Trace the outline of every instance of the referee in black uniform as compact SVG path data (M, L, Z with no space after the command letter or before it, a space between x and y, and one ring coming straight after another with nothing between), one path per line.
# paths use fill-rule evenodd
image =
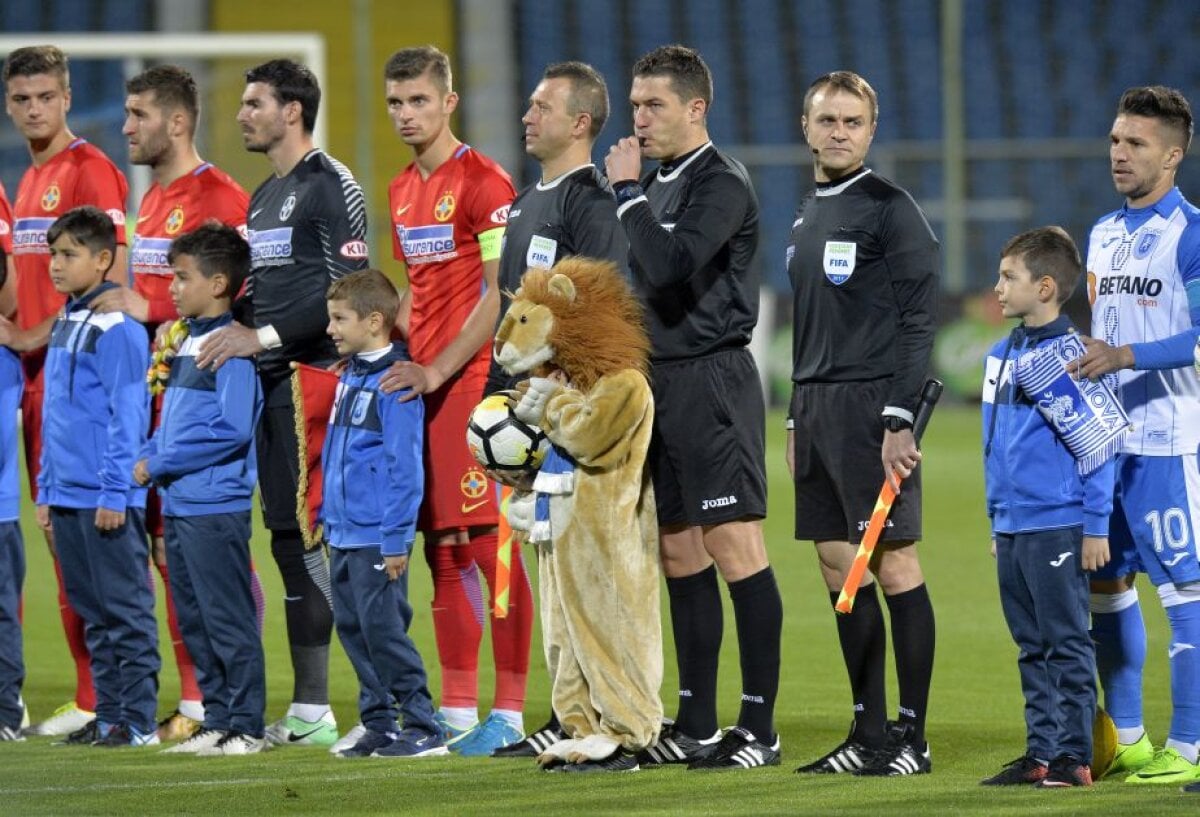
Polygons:
M763 399L759 374L747 346L757 319L759 282L751 267L758 241L758 204L744 167L712 146L705 121L713 96L711 72L694 49L666 45L649 52L635 63L630 98L634 114L634 136L622 139L610 150L606 167L616 195L619 219L629 241L632 280L644 303L652 345L652 379L656 412L650 455L660 528L661 554L669 595L680 682L679 713L653 746L639 754L639 764L688 762L690 768L747 768L779 764L780 748L772 717L778 682L782 603L764 543L761 522L766 512ZM742 704L737 726L721 737L716 719L716 683L723 624L717 569L728 583L736 621L742 672ZM642 157L657 160L660 167L639 179Z
M540 163L541 178L521 191L510 208L499 265L498 280L501 293L501 321L523 275L529 268L549 268L569 255L611 260L625 271L628 261L628 245L616 217L616 206L608 182L592 162L592 148L609 115L609 96L604 78L589 64L571 61L547 66L523 117L525 150ZM549 721L520 741L494 750L492 757L535 757L554 743L567 737L553 712ZM513 386L519 378L510 377L493 358L485 391L486 395ZM488 472L494 480L512 485L509 474Z
M931 771L924 727L934 650L934 617L914 544L921 536L920 456L912 431L913 416L928 370L935 329L938 244L924 216L907 192L863 166L879 118L876 93L864 79L848 71L823 75L809 87L804 102L804 129L814 155L816 187L800 204L788 250L788 269L794 291L794 389L788 422L788 461L795 483L796 539L815 541L823 577L835 603L871 513L884 476L897 472L906 477L872 564L890 611L900 698L898 722L887 728L885 690L885 632L880 605L872 583L860 589L852 614L837 618L840 641L853 692L854 724L846 742L797 772L902 775Z

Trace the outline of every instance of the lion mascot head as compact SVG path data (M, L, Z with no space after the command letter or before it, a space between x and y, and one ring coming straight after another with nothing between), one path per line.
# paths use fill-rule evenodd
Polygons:
M644 327L642 306L613 262L571 256L549 270L531 269L525 273L497 332L494 343L494 357L509 374L543 374L556 369L563 370L575 388L586 393L602 376L629 368L648 374L649 340Z

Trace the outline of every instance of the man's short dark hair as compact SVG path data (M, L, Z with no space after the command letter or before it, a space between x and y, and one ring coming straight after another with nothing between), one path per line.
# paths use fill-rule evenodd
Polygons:
M1184 152L1188 150L1193 133L1193 118L1189 103L1185 96L1178 90L1164 86L1157 85L1131 88L1125 91L1119 102L1117 113L1151 118L1156 119L1176 134Z
M381 314L385 328L394 324L401 300L395 286L380 270L368 268L351 273L333 282L327 291L326 301L345 301L360 319L366 319L373 311Z
M1079 251L1068 233L1060 226L1047 226L1029 230L1015 236L1006 243L1000 254L1001 258L1019 258L1030 273L1034 282L1047 275L1055 281L1057 288L1057 301L1061 306L1073 292L1081 276L1082 266Z
M64 89L69 87L69 63L67 55L55 45L40 45L19 48L9 53L5 61L2 77L5 82L13 77L46 74L58 77Z
M384 71L385 81L401 82L416 79L427 73L445 96L453 90L452 72L448 56L434 45L424 45L402 49L394 53L387 61Z
M632 71L634 77L664 76L670 79L672 89L683 102L698 98L704 101L706 108L711 106L713 98L713 82L711 72L697 50L681 45L665 45L652 50L637 60Z
M602 76L590 65L577 61L553 63L544 70L543 78L547 80L561 78L567 79L570 84L570 92L568 98L568 112L572 117L584 112L591 117L590 137L594 140L601 131L609 115L609 97L606 84Z
M46 232L46 243L51 245L64 235L68 236L74 243L85 247L94 255L106 250L114 257L116 248L116 230L113 220L103 209L90 205L84 205L72 209L56 219Z
M878 122L879 110L877 94L870 84L862 76L850 71L835 71L816 78L806 91L803 102L803 114L808 117L813 97L817 92L829 90L846 92L868 103L870 110L872 123Z
M184 234L173 240L168 250L168 263L173 265L180 256L186 255L195 259L197 268L205 278L212 278L219 274L224 275L229 282L224 295L230 298L236 297L250 271L250 247L236 229L212 220L192 231Z
M270 86L277 101L282 105L297 101L301 105L303 130L307 134L312 134L320 105L321 93L318 81L310 69L299 63L289 59L275 59L252 68L245 72L246 83L262 83Z
M182 109L188 116L190 121L190 133L194 134L200 111L199 97L195 80L187 70L175 65L164 64L149 68L127 81L125 87L127 94L142 94L148 92L154 92L154 104L164 111L173 111Z

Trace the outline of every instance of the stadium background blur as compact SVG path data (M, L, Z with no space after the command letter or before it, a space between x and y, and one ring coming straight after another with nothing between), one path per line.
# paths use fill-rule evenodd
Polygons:
M759 347L767 352L773 384L786 386L790 360L784 251L796 204L811 184L811 157L799 131L803 91L818 74L842 67L863 73L879 92L883 110L869 164L908 188L927 212L946 252L937 369L965 397L977 388L984 349L1007 331L990 294L999 248L1009 235L1036 224L1060 223L1081 243L1096 218L1120 204L1107 169L1107 135L1120 92L1133 85L1163 82L1200 101L1200 16L1192 0L1078 0L250 0L0 0L0 35L35 45L68 33L207 33L318 32L325 40L322 116L329 137L323 146L354 169L371 204L372 262L395 275L386 209L386 183L411 157L392 130L383 101L382 64L399 47L432 41L450 53L463 102L455 132L505 165L519 187L535 179L535 167L522 156L520 115L545 64L564 58L591 61L608 79L614 112L597 145L597 160L629 129L629 68L638 55L658 44L679 41L699 48L715 72L716 94L709 127L715 140L750 168L761 200L763 229L758 262L766 289ZM795 782L794 764L843 736L846 696L828 604L808 548L791 543L791 503L779 411L770 416L768 454L772 498L766 529L787 602L779 726L787 744L784 766L760 778L755 813L906 813L949 814L1194 813L1194 797L1114 785L1051 805L1038 792L1015 792L1001 802L975 782L1014 754L1023 733L1013 647L1001 618L982 505L978 409L969 405L942 408L927 440L927 566L940 618L934 692L938 773L897 790L893 781L859 781L848 798L844 780ZM213 772L201 761L163 766L138 751L84 764L45 743L33 741L4 758L1 813L306 813L409 812L455 815L562 811L562 788L482 760L447 760L468 765L467 775L436 762L395 775L390 765L331 769L325 752L294 749ZM681 801L698 814L744 812L747 787L742 778L647 775L572 789L574 813L675 813ZM73 682L58 622L48 560L27 505L23 518L30 569L26 585L27 698L37 718L65 699ZM270 172L264 157L245 152L234 118L246 68L280 54L266 51L244 58L176 60L197 73L205 110L198 135L202 154L253 190ZM125 60L72 59L72 129L103 148L132 178L131 218L146 182L145 169L129 169L122 135L123 78L144 65L132 52ZM266 570L269 716L289 699L286 653L278 577ZM1167 723L1166 626L1160 607L1146 603L1152 656L1147 666L1147 723L1157 738ZM26 145L6 117L0 117L0 177L11 196L29 161ZM353 723L356 683L339 650L331 665L331 693L342 725ZM727 632L721 700L736 702L736 643ZM530 719L540 719L549 695L546 677L535 669L530 678ZM1200 200L1200 160L1185 161L1178 179L1185 194ZM422 565L410 585L415 610L428 611L429 583ZM169 711L177 685L169 658L164 665L160 705ZM434 649L429 626L422 620L415 633L422 649ZM271 561L258 523L254 548L261 565ZM1086 295L1078 292L1071 309L1086 326Z
M598 159L629 129L629 68L638 55L658 44L678 41L697 47L713 69L716 88L708 126L715 141L750 168L760 200L763 232L757 261L764 284L763 320L755 344L778 404L786 399L790 351L785 249L796 204L811 183L811 158L800 129L803 92L812 79L829 70L847 68L865 75L880 94L881 117L869 164L913 192L943 243L941 334L935 363L955 395L970 396L978 389L978 362L1002 322L989 295L998 249L1015 232L1038 224L1061 223L1082 246L1095 218L1119 204L1107 170L1107 134L1119 94L1131 85L1162 83L1194 96L1200 81L1200 53L1184 45L1200 38L1200 19L1191 0L1057 2L1050 0L472 0L206 0L5 0L0 5L0 31L8 35L45 31L30 42L53 41L53 33L317 32L324 37L327 64L321 112L329 138L323 147L353 168L371 205L372 263L401 276L391 256L386 183L411 157L392 131L383 102L382 64L397 47L431 41L451 54L461 103L456 133L506 166L519 188L534 178L535 166L522 155L520 115L546 63L579 58L596 66L609 81L614 113L596 145ZM245 152L234 118L246 68L274 54L249 57L177 60L197 73L205 108L198 136L202 154L253 190L268 172L262 157ZM72 59L72 129L98 145L131 175L131 215L147 182L144 168L131 173L122 134L123 79L146 65L133 55L123 60ZM29 160L25 144L6 117L0 127L0 178L12 195ZM1200 162L1185 161L1178 178L1185 195L1200 196ZM1068 310L1086 326L1086 297L1080 290Z

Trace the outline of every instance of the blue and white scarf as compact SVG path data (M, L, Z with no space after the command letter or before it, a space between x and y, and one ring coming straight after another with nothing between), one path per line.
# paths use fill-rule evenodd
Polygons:
M576 463L564 450L555 445L551 445L539 469L533 485L535 497L534 522L529 531L528 542L549 545L555 536L551 527L550 508L550 498L554 495L567 495L573 493Z
M1074 457L1080 474L1087 475L1099 468L1118 451L1124 438L1132 428L1129 418L1110 388L1101 380L1075 380L1069 372L1071 364L1084 354L1085 346L1080 338L1072 333L1055 339L1021 355L1015 362L1014 381L1034 402L1040 412Z

